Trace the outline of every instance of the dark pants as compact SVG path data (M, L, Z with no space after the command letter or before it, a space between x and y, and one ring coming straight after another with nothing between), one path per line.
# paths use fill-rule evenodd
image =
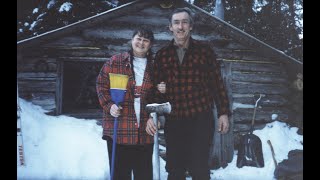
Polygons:
M185 173L187 169L190 173L193 180L210 180L210 171L208 163L209 158L210 144L212 141L214 130L214 124L213 113L211 110L210 112L202 113L195 116L191 118L173 119L166 119L165 128L166 152L166 156L167 160L166 165L166 170L168 173L168 180L185 180Z
M131 180L131 171L133 171L134 177L135 180L152 180L153 178L152 153L153 155L153 144L143 145L122 145L116 144L115 168L114 175L114 180ZM109 156L110 174L111 176L112 147L112 139L107 137L108 152Z

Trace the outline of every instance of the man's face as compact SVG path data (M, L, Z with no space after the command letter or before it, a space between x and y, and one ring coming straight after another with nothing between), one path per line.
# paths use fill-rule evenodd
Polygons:
M142 37L137 34L133 37L132 42L132 46L134 55L138 57L145 57L146 55L146 54L151 47L151 41L149 39Z
M191 22L190 22L188 13L184 12L173 14L171 23L169 26L170 31L172 31L174 36L177 41L186 41L190 36L190 32L192 29Z

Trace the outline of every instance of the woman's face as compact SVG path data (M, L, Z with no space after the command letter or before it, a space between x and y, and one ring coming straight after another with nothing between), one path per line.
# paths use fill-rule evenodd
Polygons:
M149 39L142 37L137 34L133 37L132 41L132 45L133 51L134 56L139 57L146 57L146 55L148 51L151 47L151 41Z

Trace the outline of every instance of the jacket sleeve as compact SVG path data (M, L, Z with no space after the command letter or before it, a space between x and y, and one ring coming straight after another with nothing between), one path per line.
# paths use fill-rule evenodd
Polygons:
M111 66L112 58L111 60L106 62L102 67L98 76L96 80L96 89L98 97L99 102L101 106L105 112L110 113L110 109L111 107L114 103L111 98L110 91L110 87L109 72L111 72Z
M210 83L209 83L213 91L212 91L215 104L216 104L218 115L218 117L225 114L226 115L231 116L231 112L229 106L229 101L227 91L225 84L225 83L222 78L221 71L221 67L219 62L217 61L215 51L211 48L210 47L208 51L208 55L209 79Z
M165 71L163 68L161 63L160 52L157 52L155 58L153 70L153 74L152 74L154 81L153 80L153 85L154 89L153 90L154 94L153 99L153 103L163 103L168 101L168 100L165 93L159 93L161 92L157 89L157 85L161 82L166 82L166 76Z

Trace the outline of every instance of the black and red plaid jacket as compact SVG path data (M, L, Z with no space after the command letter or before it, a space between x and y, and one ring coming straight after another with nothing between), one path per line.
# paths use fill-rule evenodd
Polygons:
M156 101L162 99L161 102L169 101L172 106L171 117L191 117L197 113L200 113L212 109L215 101L218 112L218 117L223 114L231 115L228 98L225 86L221 76L221 70L215 54L212 48L207 44L190 38L189 46L185 53L183 61L180 66L179 61L176 51L176 47L173 40L166 46L161 49L156 53L154 67L154 87L162 81L166 83L166 93L162 94L156 90Z
M109 89L110 91L109 73L123 74L129 76L129 80L127 85L127 89L124 101L121 105L123 109L121 110L122 114L118 118L117 141L118 144L148 144L153 143L153 137L147 134L145 129L147 120L149 116L145 109L146 104L149 103L148 100L152 95L153 82L151 77L152 67L153 66L151 58L148 58L145 73L143 79L143 83L141 87L141 102L140 123L140 127L138 127L136 116L134 109L134 94L135 84L132 61L132 57L129 52L112 56L111 59L104 64L97 78L96 84L96 88L100 104L103 109L103 117L104 117L102 125L103 127L103 139L106 139L106 136L113 137L114 130L114 117L110 113L110 108L114 103L111 98Z

